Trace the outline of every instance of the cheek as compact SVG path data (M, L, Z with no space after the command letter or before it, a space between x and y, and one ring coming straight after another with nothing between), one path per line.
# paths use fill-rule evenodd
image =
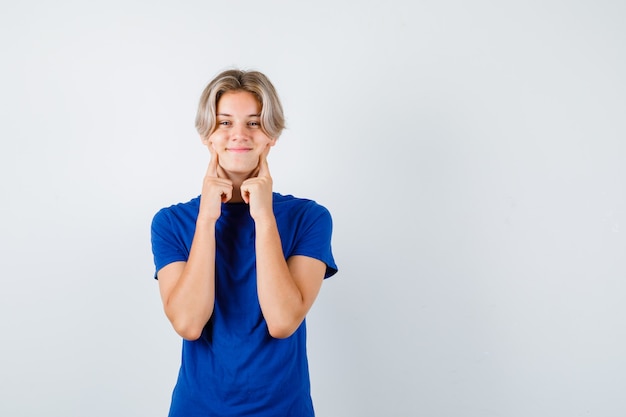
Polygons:
M259 142L264 146L266 145L273 146L275 142L276 141L264 134L260 136Z
M207 145L209 146L213 146L217 147L224 143L225 142L224 135L217 132L216 132L209 136L209 137L207 141Z

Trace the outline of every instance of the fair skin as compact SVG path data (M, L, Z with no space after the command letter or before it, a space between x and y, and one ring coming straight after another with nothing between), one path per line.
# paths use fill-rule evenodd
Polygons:
M267 160L268 153L277 139L268 137L261 128L260 116L261 107L253 94L243 91L232 91L223 94L217 104L217 129L202 142L208 147L211 157L203 185L195 233L187 262L174 262L161 269L158 273L159 288L166 315L179 335L188 340L197 340L213 312L215 293L215 225L221 214L221 203L246 202L250 207L250 214L255 223L256 243L257 293L262 312L271 335L276 338L286 338L295 332L304 319L319 293L326 268L324 263L316 259L304 256L293 256L285 261L272 204L272 181Z

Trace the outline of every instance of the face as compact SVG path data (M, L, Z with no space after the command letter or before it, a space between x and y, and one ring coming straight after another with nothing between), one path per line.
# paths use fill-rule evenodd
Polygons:
M220 98L217 104L216 115L216 129L205 142L211 152L217 153L219 157L219 164L228 176L250 176L259 164L259 159L263 152L267 150L268 146L273 146L275 141L267 136L261 128L260 114L261 106L253 94L245 91L225 92Z

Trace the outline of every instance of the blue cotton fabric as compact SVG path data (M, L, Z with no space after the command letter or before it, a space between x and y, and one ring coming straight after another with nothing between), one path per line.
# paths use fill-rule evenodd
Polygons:
M259 305L256 285L255 226L246 203L224 203L222 213L216 224L216 288L214 312L197 341L183 340L181 368L172 397L170 417L216 416L303 417L313 416L306 348L306 325L304 321L293 335L285 339L275 339L270 336ZM314 201L273 193L273 206L285 258L301 255L319 259L327 265L325 279L338 272L331 249L332 220L329 212ZM152 244L156 271L172 262L187 261L194 233L200 201L199 197L187 202L162 209L155 215L152 225Z

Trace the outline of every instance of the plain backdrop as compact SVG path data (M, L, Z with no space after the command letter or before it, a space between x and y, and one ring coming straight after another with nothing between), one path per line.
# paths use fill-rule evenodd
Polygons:
M276 191L314 199L331 210L334 220L333 250L341 272L326 282L308 318L313 399L319 417L520 417L625 416L626 404L626 2L614 0L444 1L105 1L3 1L0 17L0 190L2 200L0 222L0 416L165 416L179 363L181 342L162 312L150 249L149 223L157 209L198 196L209 155L194 131L195 109L202 89L217 72L232 67L262 70L272 79L284 103L288 127L268 158Z

